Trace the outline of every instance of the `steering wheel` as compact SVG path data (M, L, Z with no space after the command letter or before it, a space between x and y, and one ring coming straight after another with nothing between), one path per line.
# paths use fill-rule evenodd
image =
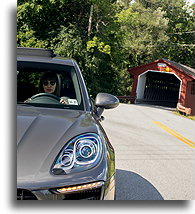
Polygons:
M30 101L28 102L31 103L37 103L52 104L60 104L60 97L56 96L56 95L48 93L40 93L32 96Z

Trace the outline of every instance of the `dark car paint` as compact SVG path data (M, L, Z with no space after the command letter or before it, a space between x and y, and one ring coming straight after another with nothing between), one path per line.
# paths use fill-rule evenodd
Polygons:
M50 199L55 200L63 200L65 196L62 194L53 194L51 190L56 188L89 183L99 181L103 181L103 185L101 188L101 199L104 199L109 191L114 188L115 180L115 163L114 150L108 139L108 138L99 121L99 117L94 113L82 75L76 62L71 59L67 59L27 56L18 56L18 65L19 67L23 66L23 62L46 63L54 65L61 64L73 66L75 68L80 86L84 102L84 110L59 109L59 108L40 107L24 104L19 104L17 108L17 189L26 189L32 191L39 200L46 200ZM84 133L95 133L102 137L103 151L100 162L92 168L81 172L72 173L64 175L54 175L51 169L56 158L64 146L73 138Z
M109 177L106 176L110 176L115 172L107 172L108 169L106 165L110 163L106 156L113 156L110 154L103 154L103 158L99 166L81 173L77 173L64 176L65 175L52 175L50 169L56 157L65 144L71 140L72 136L76 136L82 133L90 132L94 133L98 133L102 132L102 127L100 130L99 126L90 113L68 110L39 108L35 107L28 108L23 106L18 106L17 131L18 135L17 144L18 145L17 166L18 186L21 187L27 186L31 188L37 188L41 185L41 188L51 186L49 187L61 186L63 181L63 186L77 184L78 182L85 183L86 181L95 181L97 178L104 181ZM113 153L113 148L108 145L104 145L108 147Z

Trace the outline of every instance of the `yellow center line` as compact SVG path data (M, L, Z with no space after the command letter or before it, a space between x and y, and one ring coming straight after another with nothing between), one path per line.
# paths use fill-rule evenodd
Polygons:
M195 143L193 142L181 135L176 132L163 124L157 121L152 121L153 123L157 125L161 128L177 138L178 139L187 145L193 148L195 148Z
M195 145L195 143L191 141L183 136L179 134L173 130L169 128L163 124L159 122L151 121L157 125L161 126L166 129L169 130L174 133L178 136L192 144Z

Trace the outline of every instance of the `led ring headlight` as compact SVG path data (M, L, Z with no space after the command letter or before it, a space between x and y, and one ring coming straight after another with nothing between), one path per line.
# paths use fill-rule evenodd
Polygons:
M61 156L60 161L63 166L67 167L71 165L73 161L73 150L68 150Z
M95 155L96 149L95 144L92 142L88 143L90 142L83 142L85 143L80 143L79 148L79 155L84 158L88 158L92 156L94 153Z
M65 146L62 150L55 162L53 167L52 168L52 172L55 174L65 174L76 171L81 171L86 169L91 168L97 164L101 157L102 153L102 148L103 150L101 139L97 134L93 133L88 133L76 137L73 139L67 144Z
M62 165L66 166L70 166L71 165L71 161L72 161L70 156L68 155L64 155L63 157L62 155L61 161Z

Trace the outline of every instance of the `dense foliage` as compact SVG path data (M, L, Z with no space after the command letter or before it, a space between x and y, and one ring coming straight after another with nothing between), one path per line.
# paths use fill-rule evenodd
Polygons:
M127 67L132 67L161 58L165 58L171 60L194 67L193 52L194 54L194 17L192 13L192 9L187 5L184 0L138 0L134 1L128 0L18 0L17 23L17 42L18 46L27 47L32 47L51 48L61 56L72 57L77 60L81 68L89 90L91 95L94 96L99 92L103 91L118 95L130 95L132 80L127 71Z

